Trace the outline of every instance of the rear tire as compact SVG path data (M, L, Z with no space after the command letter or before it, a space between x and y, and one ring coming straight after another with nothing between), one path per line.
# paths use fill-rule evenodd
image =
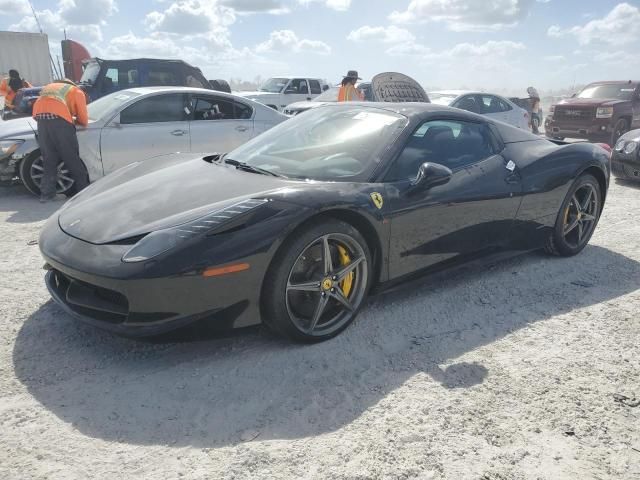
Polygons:
M589 174L583 174L574 182L560 208L553 232L549 237L545 246L545 251L551 255L568 257L578 254L585 248L594 232L600 217L602 209L602 193L600 185L596 178Z
M276 332L293 340L310 343L323 341L336 336L350 325L357 315L368 293L372 269L371 255L366 242L358 230L349 224L338 220L324 220L304 228L288 238L274 258L265 278L262 296L262 308L266 325Z

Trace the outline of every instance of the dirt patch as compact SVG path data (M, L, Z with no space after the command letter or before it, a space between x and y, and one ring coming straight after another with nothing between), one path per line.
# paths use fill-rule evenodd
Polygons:
M43 205L17 187L0 189L0 423L0 475L8 479L165 478L452 479L504 480L537 479L640 479L640 393L640 274L639 223L640 189L613 182L605 212L590 246L576 258L559 259L533 253L486 268L470 268L434 282L429 280L371 300L355 324L335 340L312 346L293 345L277 339L260 328L215 335L198 341L157 343L129 341L76 323L51 302L44 286L37 240L40 227L57 206Z

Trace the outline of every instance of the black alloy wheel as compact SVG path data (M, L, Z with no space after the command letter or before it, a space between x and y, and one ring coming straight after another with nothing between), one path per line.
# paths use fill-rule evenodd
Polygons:
M266 316L266 323L280 333L297 340L311 342L325 340L338 334L354 320L367 294L370 281L370 254L366 243L358 231L350 225L339 221L328 221L303 231L284 247L274 261L274 271L267 275L263 300Z
M579 177L570 190L559 213L554 232L547 243L546 250L550 253L563 256L572 256L582 251L589 241L594 232L599 219L602 207L602 197L600 185L594 177L588 174Z

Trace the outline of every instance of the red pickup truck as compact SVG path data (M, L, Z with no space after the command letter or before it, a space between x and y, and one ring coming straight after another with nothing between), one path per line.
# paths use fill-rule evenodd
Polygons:
M545 120L545 133L548 138L562 139L566 137L584 139L593 142L603 142L613 146L622 135L631 129L640 128L640 81L608 81L592 83L577 94L572 97L552 106Z

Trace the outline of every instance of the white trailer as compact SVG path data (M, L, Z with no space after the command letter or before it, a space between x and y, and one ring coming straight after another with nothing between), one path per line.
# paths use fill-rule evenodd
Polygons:
M6 78L10 69L17 69L22 77L35 86L45 85L52 80L50 64L50 54L47 34L19 32L0 31L0 78Z

